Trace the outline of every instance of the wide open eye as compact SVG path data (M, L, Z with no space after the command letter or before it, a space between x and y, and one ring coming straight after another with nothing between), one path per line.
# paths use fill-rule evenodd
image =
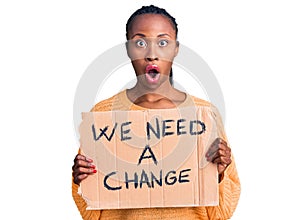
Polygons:
M146 48L147 47L147 43L142 39L139 39L135 41L136 46L140 48Z
M168 41L166 40L160 40L158 43L159 48L160 47L164 47L168 46Z

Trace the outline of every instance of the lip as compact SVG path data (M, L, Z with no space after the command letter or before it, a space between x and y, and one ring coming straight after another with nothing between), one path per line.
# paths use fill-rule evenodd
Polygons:
M149 84L157 84L159 82L160 76L160 71L158 66L156 65L150 64L146 66L145 71L145 75L146 79ZM156 70L157 72L154 77L150 72L152 70Z
M149 71L154 69L159 73L160 73L159 68L158 66L153 64L150 64L146 66L145 72L148 73L149 73Z

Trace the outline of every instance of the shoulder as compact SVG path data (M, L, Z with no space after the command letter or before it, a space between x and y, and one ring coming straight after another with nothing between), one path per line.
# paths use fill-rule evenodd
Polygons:
M191 100L192 100L193 104L194 105L203 109L209 110L208 111L212 114L214 118L220 118L221 116L216 106L210 102L206 100L202 99L192 95L189 95Z
M199 98L192 95L189 95L194 104L195 105L201 107L201 106L206 107L211 107L213 106L210 102Z
M99 102L95 105L94 106L91 110L92 112L105 111L110 111L114 109L117 109L120 104L121 106L120 98L119 96L125 91L122 91L118 93L109 98L103 100Z

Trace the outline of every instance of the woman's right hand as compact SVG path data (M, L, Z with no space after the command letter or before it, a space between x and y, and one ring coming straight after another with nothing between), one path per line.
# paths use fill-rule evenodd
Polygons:
M78 185L80 184L82 180L86 179L88 176L97 172L95 165L94 165L92 160L80 154L77 154L74 160L74 164L72 168L73 172L72 174L73 176L73 182Z

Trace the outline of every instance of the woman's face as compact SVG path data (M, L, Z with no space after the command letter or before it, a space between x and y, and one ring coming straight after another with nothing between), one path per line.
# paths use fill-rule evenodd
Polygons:
M169 76L173 60L178 52L178 44L176 40L176 33L169 19L162 15L156 14L145 14L143 15L138 15L133 21L128 31L127 53L131 59L139 83L141 83L145 86L151 88L156 88L163 83L169 83Z

